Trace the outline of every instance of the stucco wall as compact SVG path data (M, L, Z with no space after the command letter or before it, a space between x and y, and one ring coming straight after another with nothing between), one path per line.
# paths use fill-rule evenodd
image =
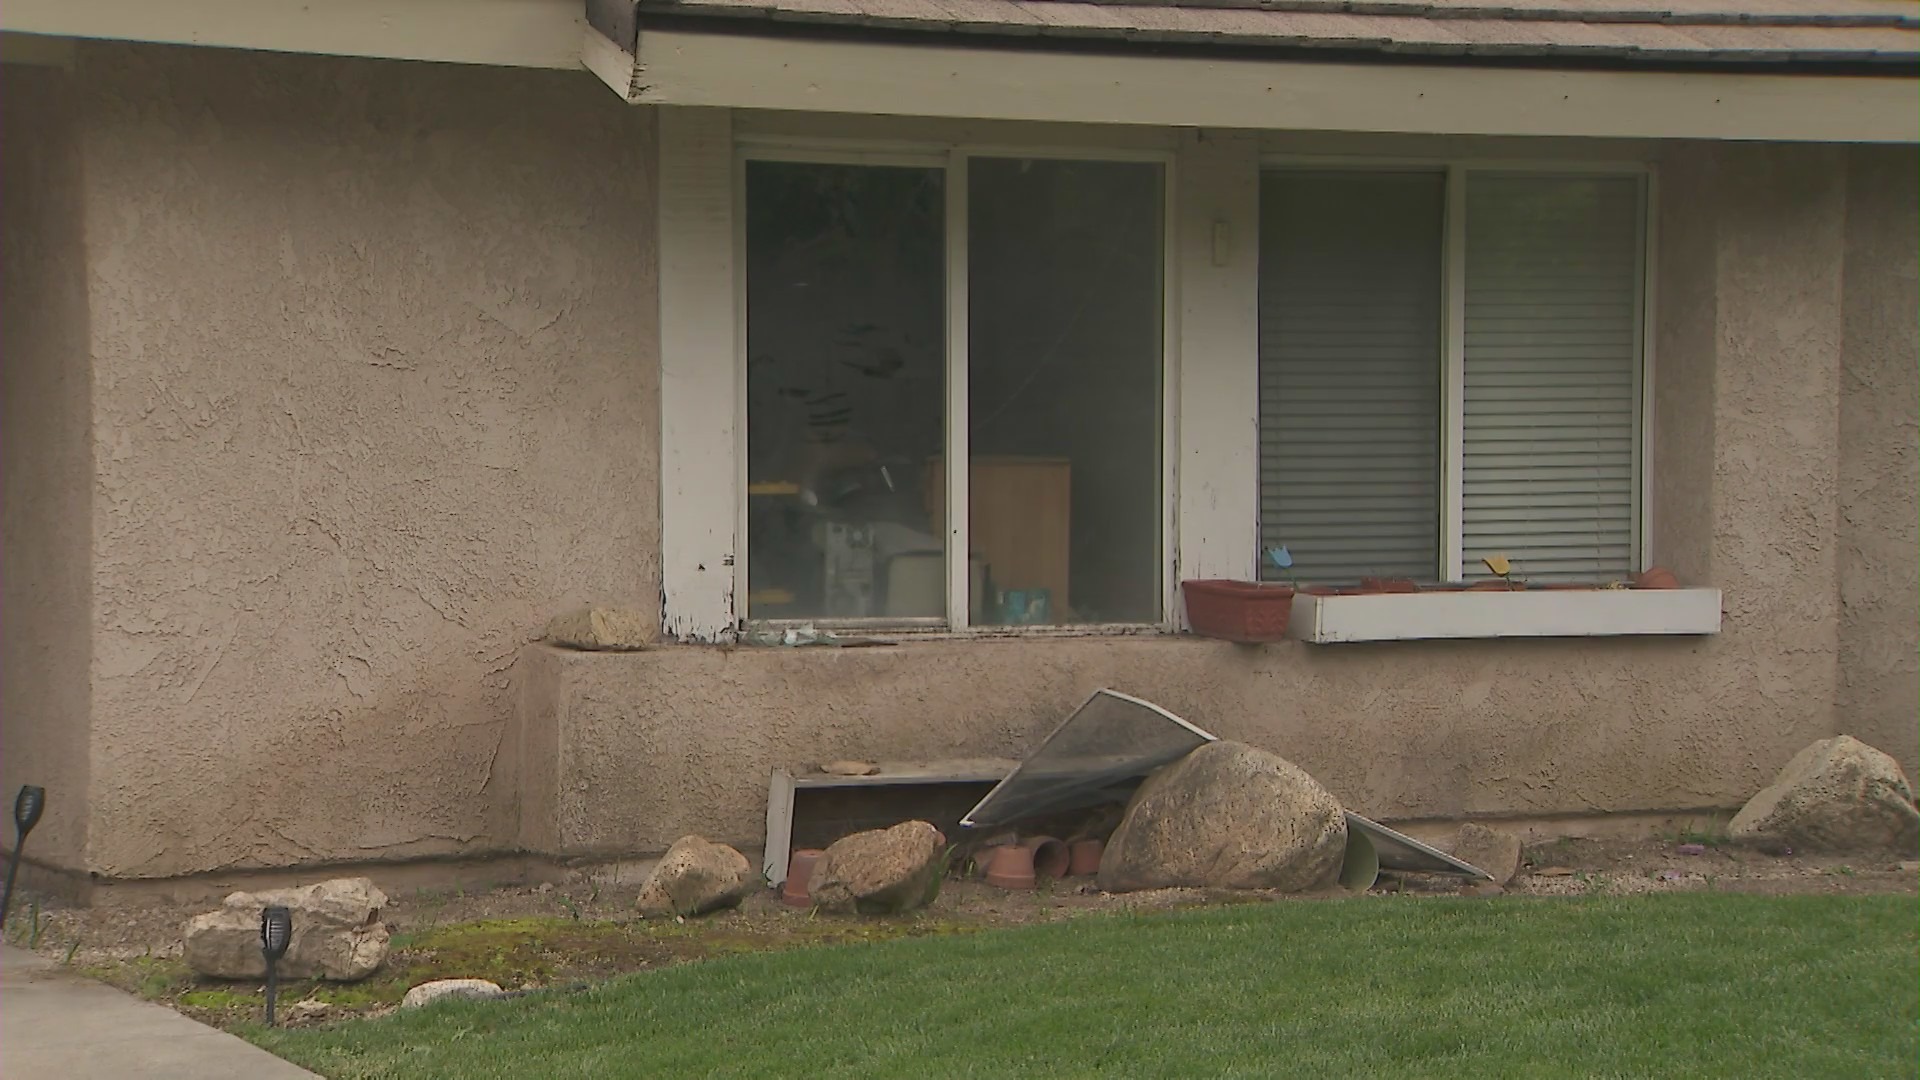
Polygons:
M757 846L762 832L768 770L841 757L910 758L1025 753L1089 691L1106 685L1156 701L1220 735L1267 746L1303 764L1355 810L1391 820L1727 810L1744 803L1800 746L1838 731L1841 537L1836 489L1841 471L1842 276L1848 188L1844 152L1814 146L1676 146L1664 158L1652 501L1656 558L1726 592L1723 633L1709 638L1478 642L1316 647L1293 643L1250 649L1190 639L1134 638L918 643L878 649L759 650L674 647L622 657L531 649L526 662L549 686L530 745L546 739L556 762L554 817L539 830L568 855L659 851L685 831ZM1913 589L1914 553L1883 539L1885 573ZM1878 446L1911 434L1882 416L1861 424L1856 437ZM1862 465L1879 483L1906 483L1894 453ZM1863 327L1879 348L1902 349Z
M657 603L656 382L650 114L623 106L587 73L513 71L154 47L91 45L80 49L95 391L92 869L106 876L166 876L209 868L445 854L512 846L518 828L512 663L557 607L583 601Z
M72 706L79 730L7 722L6 746L79 771L92 815L49 834L104 877L163 877L202 870L528 849L563 854L651 854L688 830L757 845L769 768L842 756L923 757L1024 752L1087 692L1104 684L1154 699L1220 734L1267 745L1305 764L1355 808L1387 819L1564 815L1736 807L1803 744L1847 727L1912 759L1914 665L1912 241L1880 233L1881 217L1914 226L1912 157L1818 147L1673 145L1663 155L1651 509L1655 559L1727 592L1725 630L1715 638L1246 648L1173 637L940 642L848 651L669 647L637 655L583 655L528 644L555 609L592 599L657 610L659 582L653 115L620 105L588 76L90 44L79 49L75 103L9 126L6 145L66 146L73 205L20 228L84 238L85 264L28 283L47 319L6 328L8 717L33 712L16 695L15 560L91 535L91 567L62 561L45 610L91 613L37 637L82 659L48 684L48 716ZM14 484L54 509L15 553ZM92 383L54 363L70 338L93 353ZM57 464L16 478L16 439ZM18 275L11 204L6 284Z
M0 304L0 653L0 788L8 806L21 783L48 788L47 810L28 843L27 856L64 868L81 869L87 832L89 595L91 488L86 272L82 255L81 168L75 137L75 92L72 74L55 66L0 65Z
M1840 703L1842 728L1900 758L1910 777L1920 775L1920 735L1915 714L1920 701L1920 582L1916 581L1917 521L1916 490L1920 488L1920 453L1916 452L1920 387L1920 279L1915 256L1920 250L1920 149L1855 147L1849 151L1845 253L1844 337L1840 423Z

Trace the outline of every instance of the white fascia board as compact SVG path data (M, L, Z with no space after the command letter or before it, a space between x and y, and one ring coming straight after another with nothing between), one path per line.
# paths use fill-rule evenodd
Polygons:
M1292 635L1313 644L1416 640L1717 634L1722 624L1722 594L1712 587L1665 590L1542 590L1328 596L1296 595L1289 629Z
M235 48L281 52L432 61L508 67L575 69L581 67L581 33L586 24L583 0L8 0L0 6L0 30L40 35Z
M1557 70L1397 64L1360 64L1053 52L752 36L641 27L637 59L589 31L587 65L627 100L641 103L779 110L1186 127L1436 134L1910 143L1920 141L1920 83L1913 78Z

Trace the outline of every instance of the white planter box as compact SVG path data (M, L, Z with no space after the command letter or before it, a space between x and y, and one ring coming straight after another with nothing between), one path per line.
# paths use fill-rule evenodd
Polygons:
M1721 622L1721 591L1710 587L1666 590L1537 590L1331 596L1296 595L1289 634L1312 644L1401 640L1658 635L1702 635L1718 633Z

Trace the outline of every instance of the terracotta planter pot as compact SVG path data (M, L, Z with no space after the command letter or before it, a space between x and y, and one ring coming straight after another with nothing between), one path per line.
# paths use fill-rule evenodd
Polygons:
M1537 587L1544 590L1555 591L1590 591L1600 589L1599 585L1588 583L1573 583L1562 582L1558 583L1545 583Z
M1417 583L1409 578L1363 578L1361 582L1361 592L1366 593L1391 594L1410 594L1419 592Z
M1493 580L1476 582L1468 586L1466 591L1497 592L1522 591L1526 588L1523 583L1513 583L1503 580Z
M988 884L999 888L1013 890L1030 890L1036 887L1033 850L1024 844L1008 844L993 849L985 879Z
M787 879L782 886L781 901L789 906L803 908L812 906L808 885L812 872L825 851L817 849L801 849L792 852Z
M1338 587L1326 585L1311 585L1300 587L1299 592L1306 595L1317 596L1338 596L1357 595L1359 590L1349 587Z
M1634 588L1655 590L1676 589L1680 587L1677 577L1672 571L1662 567L1652 567L1636 576Z
M1069 845L1070 860L1067 875L1078 877L1097 874L1104 852L1104 841L1097 838L1076 840Z
M1041 836L1023 841L1023 845L1032 853L1031 862L1036 880L1055 880L1068 876L1071 860L1070 852L1067 845L1056 838Z
M1197 635L1247 644L1283 641L1289 623L1294 591L1291 585L1224 580L1188 580L1181 583L1189 622Z

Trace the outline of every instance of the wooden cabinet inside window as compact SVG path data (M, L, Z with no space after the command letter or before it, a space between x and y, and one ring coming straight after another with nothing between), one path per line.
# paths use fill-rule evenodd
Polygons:
M975 456L970 469L970 541L974 554L984 559L995 590L1048 590L1053 623L1068 621L1072 610L1069 595L1071 503L1071 462L1063 457ZM945 535L945 465L938 455L927 462L924 484L929 518L935 534Z

